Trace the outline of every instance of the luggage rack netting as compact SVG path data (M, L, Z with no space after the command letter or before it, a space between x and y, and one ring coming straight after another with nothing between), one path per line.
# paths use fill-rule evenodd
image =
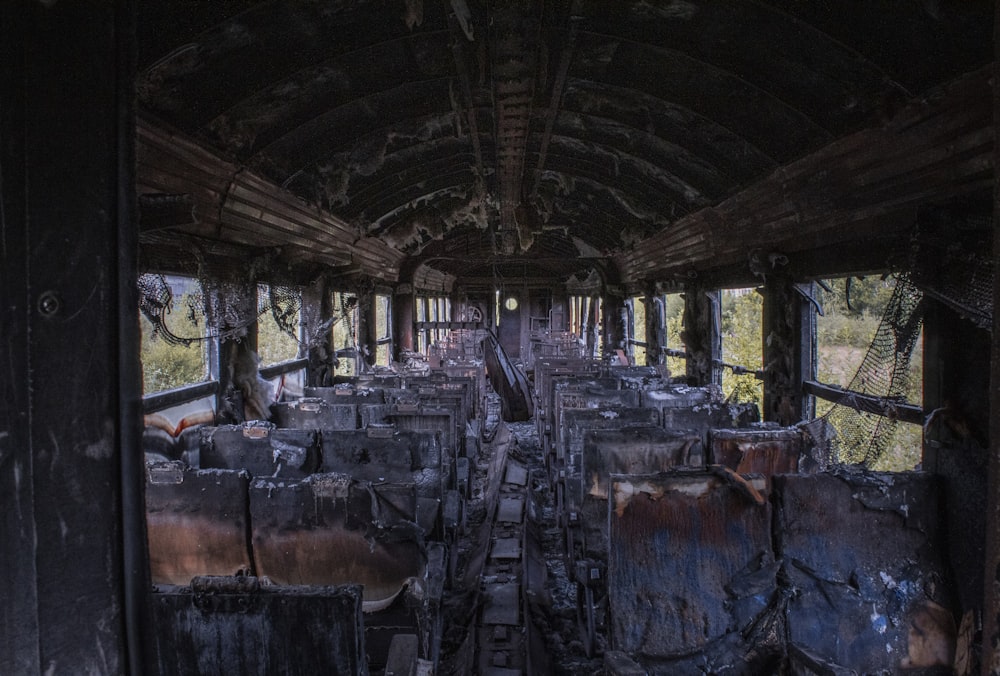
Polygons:
M808 423L807 427L813 435L829 444L830 456L836 462L846 464L862 464L871 468L892 445L899 419L891 414L894 404L907 404L905 395L910 383L910 361L921 330L923 317L923 292L914 285L908 274L898 274L896 285L872 341L860 365L844 393L827 413ZM880 415L862 410L856 402L856 394L880 399L890 415Z
M153 335L172 345L188 346L201 341L216 339L238 340L245 336L249 326L269 313L280 331L307 347L318 341L324 340L326 331L340 320L347 324L346 336L353 336L352 312L357 305L357 295L340 291L334 295L334 317L322 326L316 335L301 337L299 330L299 319L302 307L301 292L292 286L257 284L256 304L252 299L244 298L245 288L237 283L198 281L193 289L177 299L163 274L145 273L138 277L139 310L152 324ZM190 333L177 330L178 323L168 318L178 310L184 313ZM213 293L205 293L210 283Z

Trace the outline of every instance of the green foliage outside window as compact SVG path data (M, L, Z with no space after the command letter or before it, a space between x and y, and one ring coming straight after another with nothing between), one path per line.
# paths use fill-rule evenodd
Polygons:
M152 322L140 315L141 331L141 351L140 356L143 374L143 392L148 394L206 380L208 371L204 341L196 341L187 346L171 344L158 335L154 335ZM193 321L187 312L189 297L185 295L174 299L174 311L167 316L167 321L172 334L186 337L203 335L205 327Z
M847 388L854 377L874 337L886 307L895 287L895 280L891 277L883 280L877 275L862 278L825 280L830 291L818 289L817 297L823 309L823 315L817 318L817 378L820 382ZM893 445L872 468L881 471L901 471L911 469L922 459L922 428L918 425L898 423ZM910 362L909 381L905 397L910 404L921 405L923 400L922 383L922 340L918 340ZM817 417L826 414L834 404L817 398L816 405Z
M754 290L743 290L737 291L723 290L721 325L723 362L757 370L762 368L762 296ZM752 374L735 375L730 369L722 369L722 385L724 396L735 402L752 402L760 406L762 402L763 390L762 382Z

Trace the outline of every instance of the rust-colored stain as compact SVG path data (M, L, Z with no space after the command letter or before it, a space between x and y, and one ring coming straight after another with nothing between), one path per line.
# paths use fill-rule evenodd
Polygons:
M147 529L148 535L151 579L154 584L188 585L195 576L206 575L232 575L250 568L250 562L246 536L246 525L244 520L236 516L227 522L200 515L160 512L147 515Z
M631 653L662 657L674 656L695 650L731 631L749 608L764 609L774 586L772 571L769 582L751 592L742 593L740 580L749 574L768 570L771 549L770 506L750 500L719 478L702 472L687 474L664 474L640 478L612 477L613 509L610 522L608 586L612 620L612 639L616 648ZM733 603L751 596L750 605Z

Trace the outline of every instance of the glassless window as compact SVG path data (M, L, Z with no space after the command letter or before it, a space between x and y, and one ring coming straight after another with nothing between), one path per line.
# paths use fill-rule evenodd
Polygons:
M722 344L722 361L727 364L743 367L751 371L762 369L762 316L763 302L761 294L751 288L722 290L721 296L722 316L721 322ZM729 368L722 368L722 389L726 397L738 402L755 402L759 407L762 403L763 391L762 382L751 373L737 375Z
M196 279L177 276L152 276L159 285L160 279L165 284L160 297L169 297L169 303L157 311L156 324L140 311L141 337L140 357L143 373L143 392L147 394L205 381L209 379L208 350L215 340L210 338L206 322L204 301L200 285Z
M332 295L332 303L333 315L336 320L331 330L333 344L339 363L334 375L347 376L358 374L357 359L357 335L356 331L358 320L357 298L352 294L335 291Z
M863 278L844 278L824 280L818 284L817 295L824 314L817 317L817 378L821 383L847 388L851 385L873 341L896 286L896 280L892 277L867 276ZM892 445L874 465L874 469L885 471L900 471L912 469L922 458L922 430L920 425L900 423L896 425ZM907 403L920 406L923 402L923 334L921 330L911 354L907 376L905 396ZM817 397L816 402L816 414L819 418L829 413L834 403Z
M287 289L275 289L274 294L268 285L260 284L258 288L258 353L262 365L269 365L298 358L301 333L300 321L301 311L301 300L298 292Z
M375 294L375 318L377 342L376 346L375 365L389 366L391 357L391 296L383 294Z

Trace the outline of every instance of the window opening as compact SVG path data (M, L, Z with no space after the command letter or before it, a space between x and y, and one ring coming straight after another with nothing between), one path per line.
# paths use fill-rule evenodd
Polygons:
M333 298L332 305L334 316L341 318L331 327L332 339L338 362L334 375L341 376L353 376L359 373L357 361L358 357L357 343L358 305L357 297L353 294L337 291L332 293Z
M641 296L634 296L628 302L630 322L629 333L630 356L634 365L645 365L647 352L646 315L645 298Z
M376 294L375 297L376 351L375 365L386 366L390 365L392 343L391 330L391 296L384 294Z
M269 365L291 360L297 358L300 353L301 329L300 323L301 309L301 296L299 291L295 289L269 286L261 283L258 287L258 353L261 365Z
M143 374L143 392L147 394L206 381L210 378L208 352L212 342L205 339L210 337L205 316L204 297L198 280L186 277L145 274L139 278L141 339L140 357Z
M818 299L823 311L817 318L817 377L820 387L810 388L817 397L817 418L827 422L836 430L835 451L840 462L861 463L879 471L902 471L912 469L920 462L922 454L921 410L923 401L923 373L922 294L905 276L869 277L830 279L819 282Z
M674 350L683 355L685 348L681 335L683 326L684 300L681 293L672 293L663 295L666 343L664 347L667 351L664 362L671 375L680 376L686 374L686 358L670 355L670 351Z
M762 312L763 308L763 297L754 288L722 289L721 296L722 390L727 399L736 402L751 402L761 406L763 397L763 384L755 374L763 368Z

